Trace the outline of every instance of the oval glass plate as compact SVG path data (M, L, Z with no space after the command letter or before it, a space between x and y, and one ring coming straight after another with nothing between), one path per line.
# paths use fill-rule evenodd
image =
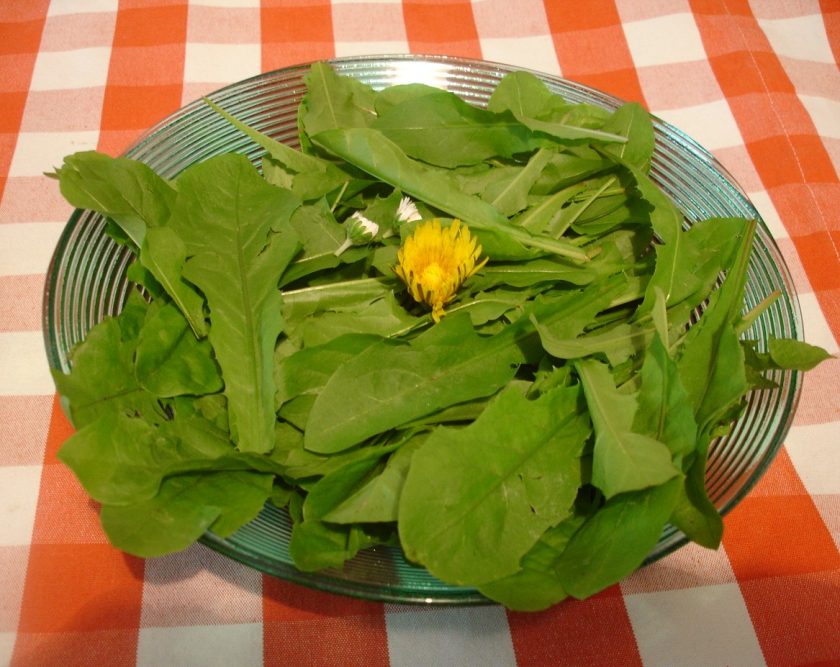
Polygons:
M672 126L655 118L656 149L650 174L680 208L688 224L716 215L759 219L746 290L746 307L752 308L776 290L782 296L758 318L745 336L765 342L769 336L801 338L801 317L791 277L769 231L739 186L710 153ZM200 541L219 552L269 574L328 591L385 601L458 604L487 602L476 590L443 584L423 569L408 564L398 549L381 547L365 550L339 570L305 573L296 570L289 555L290 521L285 513L268 504L259 517L226 540L208 532ZM130 287L125 275L131 254L104 234L105 221L99 214L78 210L71 217L61 237L48 272L44 301L44 337L51 366L68 371L68 351L102 318L119 312ZM800 391L797 372L777 373L771 377L779 387L749 394L747 408L729 435L712 443L707 470L707 486L716 506L724 513L736 505L760 478L776 454L792 420ZM198 100L176 112L148 132L126 155L145 162L164 177L174 177L188 166L224 152L241 152L256 162L263 150ZM339 73L352 76L378 89L395 84L424 83L452 91L474 105L484 106L501 77L516 67L464 59L404 55L338 59L331 62ZM296 115L308 64L260 75L215 92L209 97L242 121L282 142L297 147ZM614 109L622 103L618 99L577 83L534 72L555 92L571 102L584 102ZM668 525L646 562L655 561L686 543L685 535Z

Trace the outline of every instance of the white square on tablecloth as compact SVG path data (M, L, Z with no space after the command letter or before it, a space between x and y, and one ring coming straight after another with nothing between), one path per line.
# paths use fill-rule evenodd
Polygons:
M837 435L840 430L840 422L829 422L828 423L797 426L791 428L785 441L785 448L802 482L810 495L840 495L840 448L837 441Z
M42 469L41 465L0 467L0 545L7 546L27 545L31 543ZM4 342L0 338L0 350Z
M667 591L626 595L625 602L644 667L670 667L674 665L712 667L730 665L745 667L765 664L755 632L738 585L733 583Z
M391 667L413 667L419 664L428 665L441 665L515 667L516 661L505 610L499 606L452 608L425 608L385 605L385 617L388 639L389 660Z
M118 9L119 0L85 0L82 6L77 0L51 0L48 11L48 16L53 16L71 14L89 13L116 12Z
M670 123L688 135L710 151L742 145L744 141L730 108L726 100L722 99L694 106L657 111L653 109L653 113Z
M40 51L37 55L30 86L31 90L62 90L99 87L106 85L111 51L111 47L93 47L73 50L52 52Z
M59 237L64 227L64 223L36 223L16 223L0 224L0 276L34 275L46 273L50 260Z
M210 7L235 8L260 8L260 0L190 0L190 5L196 5Z
M828 39L822 17L816 14L778 19L758 19L759 24L775 52L781 56L823 63L834 64L834 57Z
M12 396L21 395L51 395L55 393L55 386L50 373L44 349L44 341L41 331L27 331L23 332L0 332L0 395ZM0 522L0 530L2 530L2 522Z
M18 137L9 171L9 177L25 177L36 176L41 177L46 172L51 172L62 165L64 157L75 152L95 149L99 138L99 133L94 131L75 131L73 132L21 132Z
M0 632L0 665L10 665L16 638L16 632Z
M261 55L261 49L259 44L228 44L194 43L186 43L184 78L186 82L200 83L211 82L222 84L233 83L260 73Z
M184 551L148 560L145 566L141 627L175 627L187 624L226 625L256 623L262 620L262 575L254 569L242 567L239 563L199 544L194 544ZM205 592L213 590L213 596L208 596Z
M822 347L831 353L836 355L840 349L820 306L815 294L811 292L803 292L798 295L804 323L804 338L808 343Z
M158 667L162 665L178 665L182 667L206 665L235 665L239 667L263 667L262 624L256 623L247 624L152 628L139 628L136 667Z
M634 63L638 67L654 66L672 63L704 60L706 56L701 37L692 14L678 13L630 22L623 24L623 28Z
M556 75L561 75L560 67L552 39L549 34L536 36L504 38L481 38L480 42L483 59L530 69Z
M781 220L776 208L767 192L763 190L747 193L749 198L764 221L775 239L779 240L789 238L789 234Z
M393 41L336 41L334 45L336 57L348 57L366 55L386 55L408 53L409 49L408 42L404 40L395 40Z
M799 94L799 99L806 108L815 126L818 133L823 136L840 139L840 101L817 96L803 95Z

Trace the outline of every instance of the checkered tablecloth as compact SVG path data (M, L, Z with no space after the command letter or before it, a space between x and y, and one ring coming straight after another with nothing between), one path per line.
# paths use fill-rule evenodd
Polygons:
M559 74L642 104L707 146L742 184L770 227L796 279L808 340L837 353L840 328L840 4L837 0L575 0L128 0L1 0L0 5L0 665L620 665L840 665L840 360L832 360L808 374L797 416L784 447L760 483L727 518L724 544L717 553L689 546L585 602L569 602L538 614L508 613L501 607L431 608L384 605L316 592L265 576L198 545L179 555L143 561L109 547L99 527L95 508L54 453L71 430L56 403L41 336L41 298L46 267L71 208L61 200L55 183L41 175L74 151L93 148L119 155L146 129L190 100L230 82L288 65L337 56L380 53L433 53L482 58Z

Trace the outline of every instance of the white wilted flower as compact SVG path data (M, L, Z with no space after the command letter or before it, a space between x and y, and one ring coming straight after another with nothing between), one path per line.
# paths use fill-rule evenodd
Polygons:
M379 231L379 225L356 210L344 223L346 238L342 245L333 253L337 256L339 256L350 247L362 245L368 243L375 238Z
M396 219L398 224L416 221L422 218L415 204L408 196L403 196L399 204L396 214Z

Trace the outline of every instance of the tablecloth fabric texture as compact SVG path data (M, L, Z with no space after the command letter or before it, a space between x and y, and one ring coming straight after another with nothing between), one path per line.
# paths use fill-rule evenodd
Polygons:
M585 602L571 602L537 614L509 613L497 606L438 609L373 603L312 591L260 574L197 545L180 554L146 561L124 555L109 546L98 525L96 509L55 454L70 428L57 406L41 340L41 305L44 276L55 243L71 210L44 174L71 152L91 148L119 155L145 130L179 107L223 85L272 69L323 58L374 53L429 53L481 58L558 74L641 103L709 148L741 183L770 227L794 276L804 314L806 339L837 353L840 325L840 1L608 0L569 2L530 0L263 0L5 0L0 3L0 664L215 665L779 665L840 664L840 359L827 362L806 377L800 408L784 447L762 481L727 518L723 546L716 552L689 546Z

